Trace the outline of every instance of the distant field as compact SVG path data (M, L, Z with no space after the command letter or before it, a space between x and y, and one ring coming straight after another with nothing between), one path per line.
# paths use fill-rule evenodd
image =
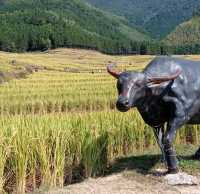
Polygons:
M42 53L31 53L17 54L0 52L0 74L2 83L0 86L0 112L1 116L0 121L0 193L7 191L16 191L21 194L25 191L30 191L42 185L49 186L62 186L77 179L104 174L111 161L118 157L130 155L131 154L142 153L145 148L155 148L155 141L151 130L148 126L144 124L137 112L133 110L125 114L119 113L115 110L115 101L117 96L116 87L116 81L106 73L106 64L112 62L116 62L120 70L142 70L154 56L110 56L91 51L72 49L58 49ZM200 144L200 131L198 126L191 127L186 127L181 130L177 138L177 144L184 143L182 144L192 143L196 145ZM184 57L196 60L200 60L200 56L186 56Z
M81 111L88 110L99 110L113 108L116 91L115 86L115 80L106 73L106 65L110 62L116 62L121 69L141 69L154 57L148 56L131 56L125 57L119 56L117 57L105 55L92 51L69 49L62 49L58 50L55 50L44 53L16 54L0 53L1 66L0 70L7 71L18 71L26 65L37 65L46 69L30 75L25 79L14 80L0 86L1 93L0 96L0 113L7 114L26 114L34 112L36 113L65 112L73 110L77 110Z

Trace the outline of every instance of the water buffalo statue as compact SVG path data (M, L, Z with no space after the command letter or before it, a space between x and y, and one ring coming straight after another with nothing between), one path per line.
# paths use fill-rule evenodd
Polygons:
M117 109L122 112L127 112L131 107L136 107L146 123L153 128L159 147L160 147L168 169L167 173L175 173L179 172L177 159L173 143L178 129L185 124L200 124L200 62L165 56L161 56L152 60L142 72L129 71L121 72L115 70L113 64L107 65L107 70L111 75L117 79L117 87L119 96L116 105ZM195 156L196 159L200 160L200 147Z

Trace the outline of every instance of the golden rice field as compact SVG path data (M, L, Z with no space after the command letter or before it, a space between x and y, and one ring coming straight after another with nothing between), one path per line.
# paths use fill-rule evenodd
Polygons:
M0 72L15 72L24 69L24 65L34 65L44 67L22 79L12 79L0 85L0 189L0 193L13 192L22 194L26 191L31 191L40 186L52 187L57 186L61 187L72 182L76 179L104 174L107 168L112 161L118 157L126 156L140 152L147 148L156 147L152 131L148 126L144 124L138 113L134 110L127 113L120 113L115 110L115 101L117 96L116 87L116 81L106 73L106 64L110 62L116 62L120 70L142 70L154 56L111 56L105 55L92 51L72 49L58 49L42 53L30 53L20 54L0 52ZM189 142L195 144L200 144L200 131L198 126L192 126L181 129L176 141L176 144L185 144ZM200 60L200 56L185 56L196 60Z

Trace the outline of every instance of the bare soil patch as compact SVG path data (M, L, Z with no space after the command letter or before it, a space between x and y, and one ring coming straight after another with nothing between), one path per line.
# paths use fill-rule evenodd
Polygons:
M119 173L108 176L95 179L89 179L83 182L68 186L62 189L55 189L50 191L44 192L39 192L37 193L52 194L200 194L200 186L170 186L164 181L164 177L161 177L153 175L144 175L137 173L134 171L126 171Z

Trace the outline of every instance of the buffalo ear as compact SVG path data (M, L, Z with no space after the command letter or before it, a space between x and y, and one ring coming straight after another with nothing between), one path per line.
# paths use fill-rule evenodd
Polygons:
M162 83L175 80L181 73L182 72L179 68L176 72L171 75L166 76L162 76L148 77L147 80L147 85L150 86L154 86L152 87L160 85Z
M121 73L121 72L114 70L114 67L117 65L115 64L111 64L107 65L107 72L111 75L117 79L118 79Z

